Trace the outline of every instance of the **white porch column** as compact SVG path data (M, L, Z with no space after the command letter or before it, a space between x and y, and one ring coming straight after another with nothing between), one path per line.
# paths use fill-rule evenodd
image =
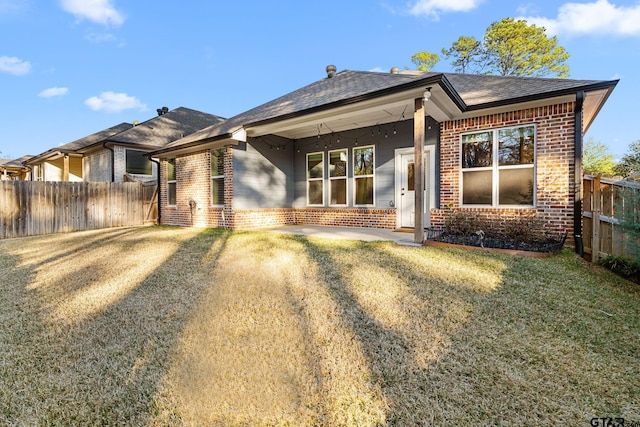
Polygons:
M425 116L424 111L423 98L416 98L414 102L415 107L414 110L414 176L415 200L414 243L422 243L424 239L424 166L423 162L424 144L424 138Z

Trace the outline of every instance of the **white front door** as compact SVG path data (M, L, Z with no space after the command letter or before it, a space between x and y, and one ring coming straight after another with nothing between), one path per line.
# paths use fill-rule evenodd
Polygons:
M415 183L414 179L415 163L415 159L414 154L401 154L400 162L401 166L400 181L400 201L399 205L400 213L400 227L414 227L415 223L415 191L414 187Z
M415 165L414 149L396 149L396 195L399 227L411 228L415 226L415 183L414 179ZM424 227L430 227L430 207L434 206L435 186L433 147L425 146L424 158L423 162L424 168Z

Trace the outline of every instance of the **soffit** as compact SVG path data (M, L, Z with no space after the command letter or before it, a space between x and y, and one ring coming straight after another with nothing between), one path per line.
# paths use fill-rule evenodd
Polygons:
M354 129L401 121L405 119L413 119L414 111L414 99L422 98L425 88L418 88L407 91L323 111L271 123L251 125L246 126L248 136L254 137L272 134L292 139L299 139L317 135ZM432 96L429 101L424 103L425 115L430 116L439 122L453 119L461 113L449 97L437 84L431 87Z

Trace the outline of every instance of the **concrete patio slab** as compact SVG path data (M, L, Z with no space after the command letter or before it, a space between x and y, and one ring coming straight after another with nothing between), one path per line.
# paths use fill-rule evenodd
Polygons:
M423 246L413 241L413 233L407 232L396 231L385 229L350 227L337 227L313 225L289 225L266 229L266 231L281 233L301 235L313 237L368 241L392 241L399 245L416 246Z

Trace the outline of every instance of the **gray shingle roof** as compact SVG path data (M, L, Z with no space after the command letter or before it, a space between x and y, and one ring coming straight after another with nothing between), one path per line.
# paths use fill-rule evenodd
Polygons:
M580 80L497 76L428 72L385 73L352 71L346 70L338 73L332 78L324 78L264 104L254 108L167 145L162 152L178 147L189 146L224 137L244 126L249 127L258 123L273 120L281 120L292 116L305 114L343 104L401 91L425 85L438 83L446 88L463 111L473 110L518 102L529 99L540 99L602 86L615 86L616 81Z
M224 118L214 115L183 107L179 107L161 116L157 116L144 122L139 124L132 128L116 134L108 138L108 142L132 145L137 145L152 148L158 148L163 147L169 143L176 140L189 135L204 128L223 122Z
M23 162L27 161L28 160L34 156L29 155L25 155L21 157L16 159L0 159L0 166L10 168L24 168Z
M123 122L117 125L95 133L74 141L48 150L29 159L26 163L34 163L55 153L62 152L66 152L68 153L73 152L101 143L110 137L116 134L132 128L132 124Z
M597 85L604 82L595 80L581 80L542 78L533 78L506 76L460 74L451 73L444 73L446 77L469 108L474 109L496 103L503 103L529 97L536 96L544 97L545 94L575 90L579 88Z

